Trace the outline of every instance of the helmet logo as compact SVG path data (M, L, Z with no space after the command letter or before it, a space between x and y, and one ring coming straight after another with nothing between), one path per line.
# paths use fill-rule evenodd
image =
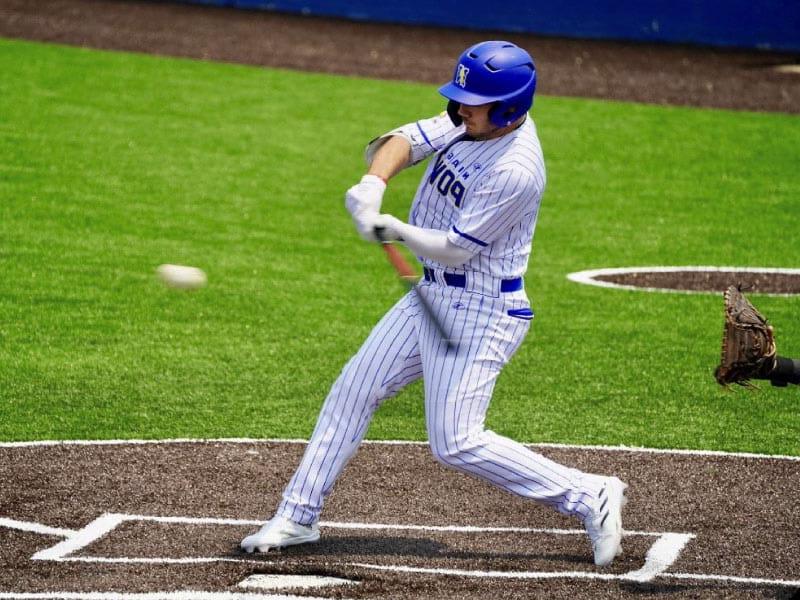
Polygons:
M455 78L455 83L462 88L466 87L467 76L469 72L469 68L465 67L463 64L459 64L457 70Z

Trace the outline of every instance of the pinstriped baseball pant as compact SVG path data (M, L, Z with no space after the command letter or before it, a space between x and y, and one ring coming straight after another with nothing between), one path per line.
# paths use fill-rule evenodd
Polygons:
M524 290L491 297L425 281L399 301L374 328L356 355L347 363L328 394L300 464L286 488L277 513L297 522L306 525L318 520L327 494L363 439L374 411L387 399L421 376L424 380L426 424L431 449L438 462L480 478L513 493L551 506L563 514L585 517L599 490L593 477L554 462L516 442L484 429L484 421L497 376L526 336L531 320L509 315L509 310L529 307ZM459 349L448 352L443 341L419 307L416 292L425 295Z

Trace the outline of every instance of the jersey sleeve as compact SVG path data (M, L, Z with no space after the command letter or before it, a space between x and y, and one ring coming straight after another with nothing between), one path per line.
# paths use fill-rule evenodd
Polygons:
M465 198L462 211L457 221L448 232L448 241L477 254L501 235L524 220L528 214L537 214L543 191L543 183L528 173L508 169L487 174Z
M447 113L444 112L436 116L404 125L382 135L370 141L365 150L365 161L370 165L378 149L392 136L400 136L406 139L411 145L411 160L405 167L414 165L441 149L463 132L463 126L455 126Z

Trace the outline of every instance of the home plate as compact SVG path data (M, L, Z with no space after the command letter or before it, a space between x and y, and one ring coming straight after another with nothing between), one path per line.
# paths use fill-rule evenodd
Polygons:
M249 577L238 584L240 587L251 588L255 588L263 590L278 590L294 588L297 589L306 589L342 585L351 585L358 582L341 578L324 576L306 575L262 574L256 574Z
M800 75L800 64L784 64L780 65L773 66L773 70L782 73L793 74Z

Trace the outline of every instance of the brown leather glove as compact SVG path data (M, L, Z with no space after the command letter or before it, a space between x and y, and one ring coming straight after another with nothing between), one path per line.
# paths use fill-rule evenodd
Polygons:
M723 329L721 362L714 372L715 379L721 385L726 386L733 383L744 386L753 386L749 382L750 378L766 376L775 367L776 347L772 328L764 317L743 295L740 288L736 286L731 286L724 292L725 310L725 324Z

